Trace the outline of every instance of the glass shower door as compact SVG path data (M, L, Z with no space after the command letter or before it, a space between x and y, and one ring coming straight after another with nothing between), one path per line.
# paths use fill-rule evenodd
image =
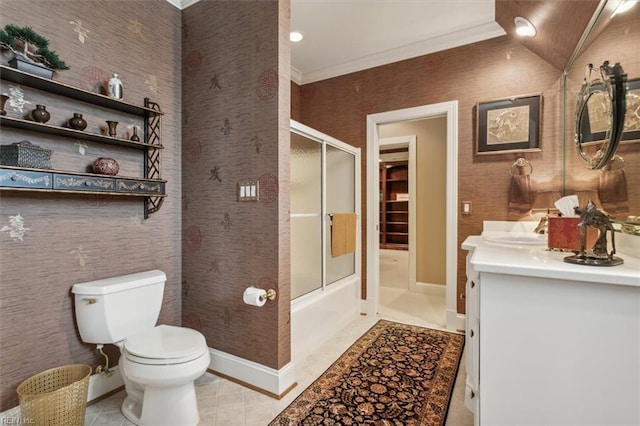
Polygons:
M322 246L322 143L291 131L291 167L290 171L291 179L290 188L291 212L290 216L291 236L291 298L294 299L322 287L323 280L322 273L323 265Z
M356 156L337 147L327 144L326 149L326 210L328 214L337 213L355 212L356 202L355 184L356 174ZM330 284L355 273L355 252L335 257L331 257L331 226L326 226L325 231L325 241L327 241L325 252L326 264L326 283Z

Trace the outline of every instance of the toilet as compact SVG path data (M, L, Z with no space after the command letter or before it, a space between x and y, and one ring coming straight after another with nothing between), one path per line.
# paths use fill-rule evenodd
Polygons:
M210 363L210 356L206 341L202 334L192 329L167 325L156 325L162 304L166 274L158 269L133 274L74 284L71 291L75 294L75 314L82 342L100 345L113 344L120 348L121 354L119 365L125 384L126 396L121 409L125 417L134 424L144 426L194 426L198 424L199 416L195 391L194 380L203 375Z

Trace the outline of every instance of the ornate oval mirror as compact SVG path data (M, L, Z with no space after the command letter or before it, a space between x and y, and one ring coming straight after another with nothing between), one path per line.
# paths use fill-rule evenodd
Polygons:
M587 65L587 74L578 94L576 113L576 130L575 137L576 147L581 158L586 161L590 169L602 169L614 156L622 135L626 111L627 76L618 62L612 67L607 60L598 69L591 64Z

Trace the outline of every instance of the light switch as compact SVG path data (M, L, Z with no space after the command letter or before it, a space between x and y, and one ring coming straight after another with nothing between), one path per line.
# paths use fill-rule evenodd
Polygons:
M470 215L471 213L471 209L472 205L471 201L462 201L462 214L465 215Z
M250 181L246 182L238 182L238 201L258 201L259 192L258 181Z

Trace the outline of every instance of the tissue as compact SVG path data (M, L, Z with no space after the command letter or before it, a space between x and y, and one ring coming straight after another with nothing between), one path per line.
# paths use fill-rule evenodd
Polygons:
M574 208L579 206L579 201L577 195L568 195L570 196L565 196L554 202L555 207L560 211L563 217L573 217L577 216Z
M249 305L261 307L265 305L267 298L267 293L265 290L257 288L252 286L245 289L243 296L244 303Z

